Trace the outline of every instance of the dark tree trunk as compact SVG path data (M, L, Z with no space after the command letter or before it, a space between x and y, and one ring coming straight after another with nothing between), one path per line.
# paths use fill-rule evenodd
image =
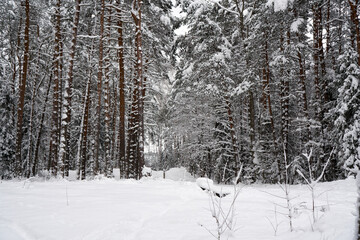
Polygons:
M105 126L105 137L104 150L105 148L104 174L107 178L112 176L112 175L111 152L110 154L111 148L111 142L110 131L111 127L110 104L110 100L111 96L110 93L109 72L110 61L109 56L110 52L108 48L106 48L104 60L105 65L104 78L104 104ZM109 46L111 36L110 29L107 29L106 33L105 34L106 38L106 42ZM111 8L108 8L109 14L107 18L108 25L111 26Z
M123 32L123 28L122 13L120 8L121 6L121 1L117 0L118 26L118 54L119 72L120 70L119 79L119 131L118 135L119 153L118 160L120 171L120 176L125 178L125 166L126 150L125 127L125 80L124 57L124 53Z
M29 0L25 0L25 7L26 19L25 23L24 44L25 47L23 64L22 75L20 82L19 91L19 100L17 112L18 113L17 124L16 152L16 156L15 173L17 176L21 175L23 170L22 161L22 156L21 152L22 148L23 128L23 119L25 100L25 96L27 76L29 60L29 51L30 39L29 35L30 21L30 7Z
M54 77L53 96L53 100L52 123L52 129L51 134L48 170L50 170L56 176L58 169L61 170L63 166L58 166L58 158L59 136L59 126L60 104L60 90L61 72L60 67L61 69L61 59L60 61L61 56L60 52L61 46L61 32L60 25L61 17L60 12L61 4L61 0L57 0L56 10L55 39L54 64Z
M136 54L135 73L133 87L132 105L131 110L129 122L128 147L128 154L127 158L128 168L128 177L139 179L141 176L144 163L144 148L143 129L142 131L143 123L142 125L143 117L143 106L144 108L142 93L144 85L143 80L143 69L142 48L141 17L141 0L134 0L131 14L136 27L135 34L135 45L136 49L135 54Z
M95 149L95 162L94 173L97 174L100 172L99 164L100 160L99 161L100 149L100 142L101 120L101 111L102 103L101 105L102 95L102 85L103 57L103 51L104 29L104 24L105 4L105 0L101 0L101 6L100 27L100 31L99 52L99 57L98 66L97 81L98 79L97 88L98 99L97 108L97 114L96 112L97 118L96 136Z

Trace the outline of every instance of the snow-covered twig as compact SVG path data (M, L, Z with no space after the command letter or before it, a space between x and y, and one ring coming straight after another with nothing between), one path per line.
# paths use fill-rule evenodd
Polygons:
M234 231L236 222L234 221L235 213L235 204L240 192L239 186L237 183L240 178L243 166L241 165L240 169L236 177L233 181L234 188L233 197L229 207L225 212L222 202L222 198L228 194L224 194L221 189L220 193L216 192L213 188L212 181L208 179L206 180L207 188L209 195L209 203L210 211L212 216L215 220L217 229L216 230L216 234L212 232L207 228L201 224L199 225L206 229L212 236L219 240L221 239L221 237L227 230ZM204 185L199 187L204 188Z
M331 159L332 155L334 151L334 147L330 153L329 157L326 162L319 177L315 180L311 170L311 163L312 151L312 147L309 154L308 153L302 154L304 155L306 159L308 164L309 178L306 178L304 174L298 169L296 171L305 181L306 182L308 187L311 192L312 200L312 214L313 222L314 224L317 220L315 214L315 188L317 184L323 177L326 169Z
M274 231L274 236L277 236L278 227L280 226L282 222L279 223L278 221L277 214L278 212L276 206L278 205L274 204L274 211L275 219L275 223L274 223L267 217L266 217L269 222L271 225Z

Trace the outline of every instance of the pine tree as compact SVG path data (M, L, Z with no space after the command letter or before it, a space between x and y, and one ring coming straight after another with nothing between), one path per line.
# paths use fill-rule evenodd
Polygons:
M139 0L134 0L132 4L132 8L131 13L135 26L135 59L133 83L133 87L131 109L129 121L128 133L127 168L127 177L139 179L142 173L142 168L144 164L144 134L143 130L144 112L143 113L144 108L143 95L142 97L143 85L143 64L142 41L142 2Z
M61 176L63 167L62 162L58 162L59 157L58 153L59 147L60 124L59 123L61 102L60 99L61 88L60 90L61 78L61 17L61 0L57 0L56 4L55 13L55 33L54 62L53 71L54 71L53 96L52 124L51 136L49 153L48 168L52 174L57 175L59 170Z
M126 152L125 125L125 77L124 54L124 39L123 32L124 34L123 14L121 8L121 0L116 0L117 6L116 10L117 12L118 40L118 53L119 75L119 111L118 146L119 144L118 153L118 164L120 169L120 173L122 177L124 177L125 167Z
M24 56L22 72L19 89L20 87L17 115L17 126L16 151L15 174L18 176L22 175L23 171L22 147L23 131L22 126L23 128L23 120L25 100L26 83L28 70L29 58L29 53L30 39L29 35L30 21L30 5L29 0L25 0L25 10L26 18L25 22L24 43L25 48L24 52Z
M72 111L71 112L73 85L72 87L73 77L74 61L76 50L77 37L78 29L80 14L80 8L81 0L76 0L75 13L73 21L72 37L70 50L71 50L70 54L69 67L65 84L65 88L63 108L63 112L61 116L61 138L59 154L59 161L63 166L62 172L64 176L69 176L70 146L70 127Z

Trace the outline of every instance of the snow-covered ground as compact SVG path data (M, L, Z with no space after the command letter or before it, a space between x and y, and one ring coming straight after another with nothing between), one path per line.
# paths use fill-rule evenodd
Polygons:
M166 176L175 180L162 180L159 173L154 173L157 177L143 179L139 181L107 179L88 181L68 181L64 180L36 181L1 181L0 186L0 240L32 239L51 240L77 239L92 240L98 239L135 240L206 240L215 239L209 232L216 233L215 219L211 217L209 206L209 194L199 188L196 182L184 181L173 181L181 179L192 180L188 174L182 169L169 171ZM279 206L275 208L275 203L286 205L285 200L281 198L284 194L278 185L258 185L242 186L240 194L236 201L236 230L222 239L263 240L351 240L355 229L355 211L356 191L354 178L340 181L318 184L316 191L319 196L315 199L317 222L312 225L311 204L311 195L306 186L292 186L290 194L295 199L291 200L295 210L294 223L294 231L290 233L287 217L281 214L288 211ZM232 194L221 199L224 210L231 204ZM232 187L226 186L225 191L231 191ZM274 228L277 228L277 236L274 236Z

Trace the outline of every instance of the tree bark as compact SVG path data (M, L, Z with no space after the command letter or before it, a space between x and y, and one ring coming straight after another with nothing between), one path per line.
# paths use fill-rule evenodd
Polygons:
M125 178L125 168L126 150L125 127L125 77L124 58L124 54L123 31L123 25L121 8L121 1L117 0L118 26L118 52L119 76L119 131L118 135L119 153L119 157L118 159L120 171L120 176Z
M288 69L285 68L288 66L282 66L280 70L281 86L281 132L282 140L283 144L284 154L288 155L288 151L289 129L290 123L289 114L289 100L290 96L289 81L288 76L289 78L290 73ZM280 48L282 53L284 57L288 57L286 55L285 49L286 45L285 45L287 42L287 47L290 47L290 29L288 29L287 34L287 41L285 44L284 38L282 33L280 39L280 43L281 47Z
M88 127L89 109L90 101L90 97L91 73L91 69L90 72L90 76L87 82L86 86L86 90L85 94L83 112L81 121L80 130L81 130L78 142L77 161L76 159L77 169L77 178L83 180L86 178L86 163L87 147Z
M99 52L99 58L98 65L97 82L98 80L97 87L98 98L97 109L97 114L96 112L97 118L96 137L95 148L96 152L95 153L95 162L94 173L97 174L100 172L99 166L100 142L101 119L101 111L102 103L101 105L102 93L102 82L103 60L103 51L104 29L104 24L105 4L105 0L101 0L101 6L100 27L100 31Z
M18 114L17 123L17 127L16 150L16 156L15 173L17 176L21 175L23 170L22 161L22 156L21 152L22 148L23 129L23 117L25 100L25 96L27 76L29 60L29 50L30 40L29 36L30 20L30 7L29 0L25 0L25 11L26 17L25 24L24 43L25 49L24 53L23 68L21 80L19 88L19 100L17 112Z
M110 53L108 48L106 48L104 60L105 65L104 78L104 104L105 126L105 165L104 174L107 178L112 176L112 174L111 153L110 152L111 143L110 132L111 128L110 105L111 100L110 102L111 94L110 96L109 70L109 66L110 62L109 59L109 55ZM110 40L111 36L110 29L107 29L106 33L105 33L107 44L108 45L110 45ZM110 26L111 24L111 10L112 9L108 8L109 14L107 18L108 25Z
M70 127L72 111L71 112L72 100L72 88L73 76L74 60L76 51L76 47L78 27L80 15L80 8L81 0L77 0L75 7L75 13L73 21L72 38L70 53L69 68L65 85L64 107L63 110L64 113L61 120L61 139L59 155L59 162L61 162L63 166L63 176L69 176L70 140Z
M134 0L131 12L132 17L136 27L135 38L136 55L135 72L133 87L132 105L131 110L129 122L128 146L128 154L127 159L128 165L128 177L132 177L138 179L141 177L142 168L144 164L144 140L142 135L143 107L143 99L142 95L143 87L143 66L142 51L141 16L141 0Z
M60 64L61 66L60 60L61 56L60 52L61 46L61 32L60 25L61 17L60 13L61 5L61 0L57 0L56 9L55 16L56 14L55 33L55 39L54 62L54 75L53 98L52 124L49 159L48 168L52 173L56 175L59 169L61 172L62 166L57 164L58 158L59 136L59 120L60 110L59 112L60 104L60 87L61 75Z

